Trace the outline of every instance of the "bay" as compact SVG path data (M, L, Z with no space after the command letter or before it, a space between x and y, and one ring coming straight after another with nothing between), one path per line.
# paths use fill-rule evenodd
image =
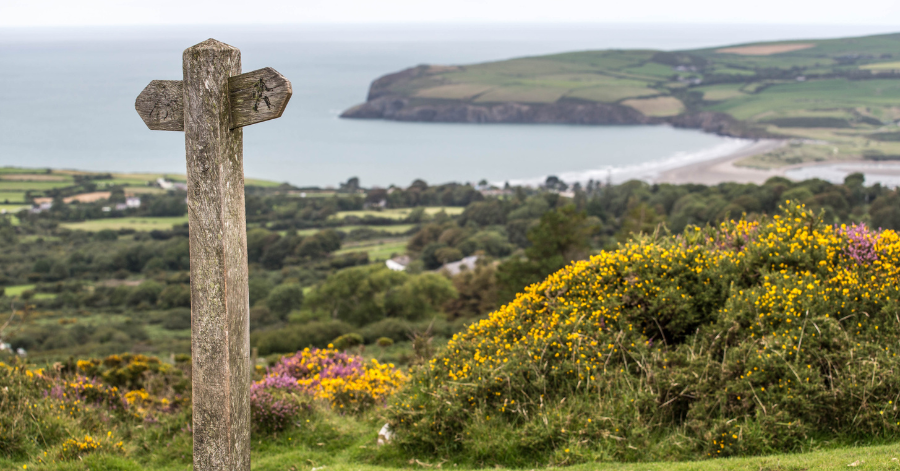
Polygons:
M461 64L574 50L618 48L680 49L767 40L887 33L885 27L760 25L331 25L1 29L0 41L0 166L50 167L103 171L185 172L182 133L148 131L132 107L136 96L151 79L181 79L181 51L211 36L241 49L245 72L270 65L292 80L294 95L283 118L245 129L245 174L300 185L335 185L355 175L366 185L406 185L417 177L434 184L449 181L535 182L552 173L572 178L605 176L612 180L646 176L677 163L717 157L744 144L738 141L694 131L658 126L557 126L403 123L338 119L339 112L364 100L370 81L384 74L419 64Z

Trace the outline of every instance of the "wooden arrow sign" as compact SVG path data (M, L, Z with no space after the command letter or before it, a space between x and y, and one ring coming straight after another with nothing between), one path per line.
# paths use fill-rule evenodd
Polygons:
M291 83L279 73L273 69L269 67L232 77L228 79L231 107L232 121L235 128L242 127L281 117L292 94Z
M179 80L153 80L138 96L135 103L135 108L149 129L153 130L184 131L183 102L183 83Z
M275 70L269 67L231 77L228 81L233 129L250 125L281 117L292 95L291 82ZM183 81L167 80L154 80L138 95L134 107L150 130L184 131L183 102Z

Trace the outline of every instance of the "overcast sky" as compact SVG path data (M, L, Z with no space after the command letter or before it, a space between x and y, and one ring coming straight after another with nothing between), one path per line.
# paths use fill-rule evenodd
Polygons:
M897 25L900 30L900 0L758 0L741 2L730 0L443 0L157 0L0 0L0 27L19 26L49 26L222 24L346 23L493 23L497 22L524 23L617 23L736 23Z

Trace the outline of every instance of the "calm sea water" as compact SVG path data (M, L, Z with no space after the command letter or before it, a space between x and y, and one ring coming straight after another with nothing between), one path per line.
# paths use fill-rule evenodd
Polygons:
M618 126L612 127L403 123L338 119L339 112L364 100L370 82L381 75L421 63L458 64L574 50L617 48L679 49L766 40L887 33L884 27L809 26L583 25L555 26L451 25L309 26L47 29L0 29L0 165L122 171L185 172L182 133L148 131L132 107L136 96L151 79L181 79L181 51L211 36L242 49L244 72L271 65L292 80L294 95L282 118L245 129L245 171L248 176L307 185L334 185L356 175L367 185L407 184L417 177L435 183L450 181L537 181L552 173L569 179L607 177L615 181L647 175L680 162L716 157L744 145L742 141L660 126Z

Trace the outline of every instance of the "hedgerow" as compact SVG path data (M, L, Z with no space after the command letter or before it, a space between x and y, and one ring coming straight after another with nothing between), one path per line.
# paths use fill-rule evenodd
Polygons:
M387 413L397 444L414 457L428 455L483 464L526 466L597 460L669 460L793 451L817 446L823 440L886 440L900 438L900 385L898 279L900 268L900 236L892 231L872 231L863 226L828 226L803 207L788 204L777 217L756 222L742 220L706 228L690 227L678 236L645 236L565 268L526 289L515 300L453 338L444 351L413 375L407 386L390 400Z

